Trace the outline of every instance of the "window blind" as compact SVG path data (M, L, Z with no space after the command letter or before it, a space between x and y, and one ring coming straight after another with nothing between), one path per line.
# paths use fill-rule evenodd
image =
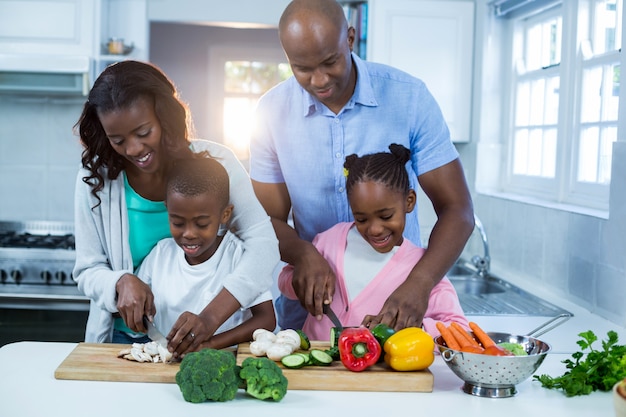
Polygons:
M562 3L562 0L493 0L490 4L494 11L494 14L498 17L507 19L536 13Z

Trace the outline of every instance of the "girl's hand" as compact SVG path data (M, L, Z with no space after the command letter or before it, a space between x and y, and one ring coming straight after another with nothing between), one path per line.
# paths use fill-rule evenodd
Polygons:
M119 314L130 329L137 332L146 332L143 323L143 316L153 317L156 312L153 294L149 286L135 275L128 273L122 276L116 284L117 300L117 306Z

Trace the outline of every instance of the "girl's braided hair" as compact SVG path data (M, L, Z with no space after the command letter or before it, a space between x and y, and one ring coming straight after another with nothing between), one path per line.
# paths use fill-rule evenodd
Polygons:
M384 184L390 188L404 193L408 193L410 188L409 179L405 166L410 158L410 151L405 146L398 144L392 144L389 146L390 152L382 152L369 154L359 157L355 154L347 156L343 167L347 170L346 188L348 195L356 183L372 181Z

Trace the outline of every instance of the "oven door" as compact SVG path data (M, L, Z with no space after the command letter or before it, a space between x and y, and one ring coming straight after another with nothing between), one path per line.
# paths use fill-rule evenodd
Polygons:
M20 289L3 287L0 296L0 346L19 341L38 341L79 342L84 341L84 337L89 308L89 300L81 295L76 295L76 287L60 288L55 288L55 293L39 293L23 285Z

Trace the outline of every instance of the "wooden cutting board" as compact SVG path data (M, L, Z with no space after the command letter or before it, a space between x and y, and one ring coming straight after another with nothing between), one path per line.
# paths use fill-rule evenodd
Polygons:
M176 362L168 363L140 363L117 357L119 351L130 346L118 344L103 344L79 343L75 348L64 360L55 371L55 379L106 381L174 383L180 364Z
M433 392L433 374L428 370L412 372L395 372L383 364L378 364L361 372L350 372L337 360L327 367L319 366L310 366L299 369L286 369L278 362L288 380L288 389L299 390L362 391L423 392ZM175 383L175 376L179 369L179 363L139 363L116 357L119 351L128 346L116 344L101 344L79 343L55 371L55 379L137 382ZM249 343L239 344L236 363L241 364L245 358L252 356L249 349ZM327 342L314 342L311 347L323 349L328 347Z
M308 366L298 369L288 369L278 363L288 381L288 389L299 390L361 391L414 392L432 392L434 379L432 374L429 370L408 372L400 372L394 371L385 364L377 364L361 372L353 372L346 369L340 361L335 361L329 366ZM252 356L249 349L249 343L239 344L237 355L237 363L241 364L245 358ZM328 349L328 342L312 341L311 348Z

